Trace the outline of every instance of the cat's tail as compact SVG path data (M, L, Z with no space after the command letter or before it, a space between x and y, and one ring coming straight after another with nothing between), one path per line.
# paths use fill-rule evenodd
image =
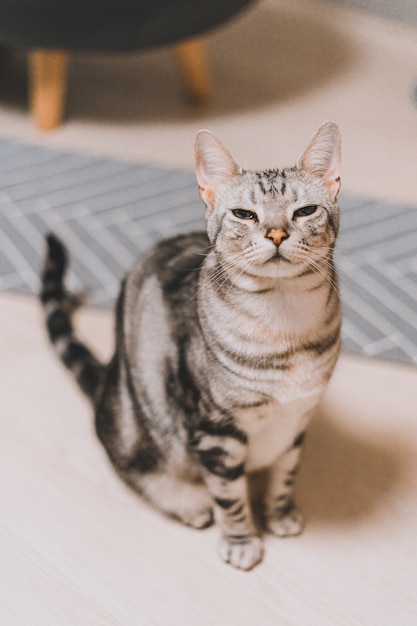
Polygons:
M46 238L47 244L47 254L41 278L41 284L40 299L43 306L46 326L50 340L54 347L57 354L61 360L74 376L82 390L94 403L103 379L104 367L87 347L79 340L74 332L72 321L72 315L81 303L81 299L65 289L64 279L68 262L67 253L64 244L51 232Z

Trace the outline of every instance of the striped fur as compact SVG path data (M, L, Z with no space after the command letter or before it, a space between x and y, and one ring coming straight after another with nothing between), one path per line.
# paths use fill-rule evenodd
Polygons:
M62 243L51 233L47 238L48 251L46 264L42 276L42 287L40 297L46 316L46 324L49 337L57 353L67 368L72 372L84 393L93 400L100 382L104 368L84 344L80 342L74 333L71 316L81 303L80 299L66 291L63 281L67 267L67 255Z
M254 172L243 170L211 132L201 130L196 139L196 171L201 197L206 206L207 232L185 234L158 243L129 273L118 296L115 352L110 364L102 366L74 334L70 316L76 302L63 285L66 262L65 250L57 238L50 234L41 296L49 335L58 353L93 403L97 433L119 475L133 488L162 511L198 529L212 524L214 514L221 528L220 557L237 568L250 569L262 559L263 546L252 516L247 477L251 472L265 468L269 476L265 496L264 517L266 529L280 537L300 533L303 519L294 503L293 489L308 423L330 377L339 352L341 312L333 254L340 216L336 198L339 187L340 138L336 125L330 122L320 127L295 167Z

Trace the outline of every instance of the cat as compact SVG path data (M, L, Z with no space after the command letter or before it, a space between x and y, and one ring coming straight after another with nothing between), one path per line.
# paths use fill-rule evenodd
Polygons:
M263 543L251 510L248 477L258 470L267 470L263 515L265 529L280 537L300 534L304 521L294 501L293 489L306 429L336 364L340 346L341 308L333 252L339 226L338 192L340 187L340 132L335 122L326 122L318 129L294 167L256 171L244 170L215 136L207 130L198 131L195 142L196 172L199 194L205 205L207 232L186 233L158 242L133 268L122 283L116 309L116 348L110 363L103 365L76 336L71 318L78 301L63 285L68 255L62 242L52 233L47 236L48 250L42 277L41 299L50 340L59 356L94 406L96 432L117 472L123 480L158 509L195 528L206 528L215 518L220 527L219 557L233 566L247 571L263 559Z

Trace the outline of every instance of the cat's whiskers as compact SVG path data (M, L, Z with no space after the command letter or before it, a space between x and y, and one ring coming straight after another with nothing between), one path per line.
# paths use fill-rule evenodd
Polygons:
M310 257L308 260L309 264L311 265L314 272L319 275L327 282L328 282L331 287L337 291L339 288L337 282L333 279L332 274L326 271L326 269L315 260ZM331 270L333 269L330 263L327 267ZM322 259L319 260L322 261Z
M226 261L214 272L209 277L209 283L215 286L215 292L220 292L228 281L230 283L227 291L227 295L234 286L234 278L242 276L245 274L251 274L249 270L252 263L257 260L258 254L256 250L251 249L236 252L229 255ZM200 290L198 289L194 297L199 295Z
M310 261L310 262L313 268L313 271L322 276L330 285L333 289L338 290L338 286L337 284L332 277L328 274L326 272L320 265L313 260Z
M322 255L319 251L312 248L308 248L305 246L296 246L295 251L298 255L300 260L304 262L305 261L311 266L314 272L322 277L325 281L329 283L332 288L338 291L338 285L333 278L334 266L330 258ZM321 246L320 250L327 249L328 253L334 249L329 246Z
M256 280L260 278L256 276L250 271L252 265L260 260L259 257L259 250L255 249L249 249L239 253L237 261L234 267L232 265L231 269L239 269L239 276L246 274L250 276ZM231 276L234 274L232 272Z
M228 262L227 273L222 267L221 273L223 273L224 277L223 281L217 285L216 291L219 292L224 286L227 282L231 283L229 285L228 294L233 285L232 277L241 276L247 272L249 262L245 257L245 255L240 252L237 253L235 258ZM211 282L215 282L216 280L215 274L211 278Z
M211 254L212 250L214 249L213 246L208 247L210 248L206 248L210 251L208 252L202 252L192 251L192 254L194 254L198 256L207 257Z
M209 276L209 283L216 286L215 292L220 291L225 284L230 280L229 274L225 271L224 267L220 264L218 268ZM242 260L242 254L240 251L231 255L228 260L228 267L231 271L231 275L233 275L234 271L238 270L242 271L240 264ZM196 298L200 295L201 291L200 285L198 287L195 294L189 299L188 304L189 304ZM209 256L209 252L206 256ZM221 279L221 282L218 280Z
M206 249L210 251L208 252L202 252L192 251L191 250L192 254L206 258L210 255L212 250L213 250L213 246L210 246ZM201 269L201 264L197 266L197 267L184 270L187 272L191 272L200 271Z

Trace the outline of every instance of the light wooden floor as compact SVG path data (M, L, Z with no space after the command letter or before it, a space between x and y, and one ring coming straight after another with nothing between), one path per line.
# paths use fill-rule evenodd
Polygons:
M112 471L94 433L89 407L52 353L45 338L37 303L28 297L0 295L0 430L1 434L0 575L0 624L7 626L167 626L262 625L325 626L346 625L405 626L417 623L416 581L417 577L417 371L346 356L342 357L322 408L310 431L297 497L307 517L307 528L300 538L282 540L266 537L266 560L251 573L238 572L220 562L216 555L217 528L196 532L160 516L124 487ZM89 309L78 316L80 326L103 356L111 350L111 315Z

